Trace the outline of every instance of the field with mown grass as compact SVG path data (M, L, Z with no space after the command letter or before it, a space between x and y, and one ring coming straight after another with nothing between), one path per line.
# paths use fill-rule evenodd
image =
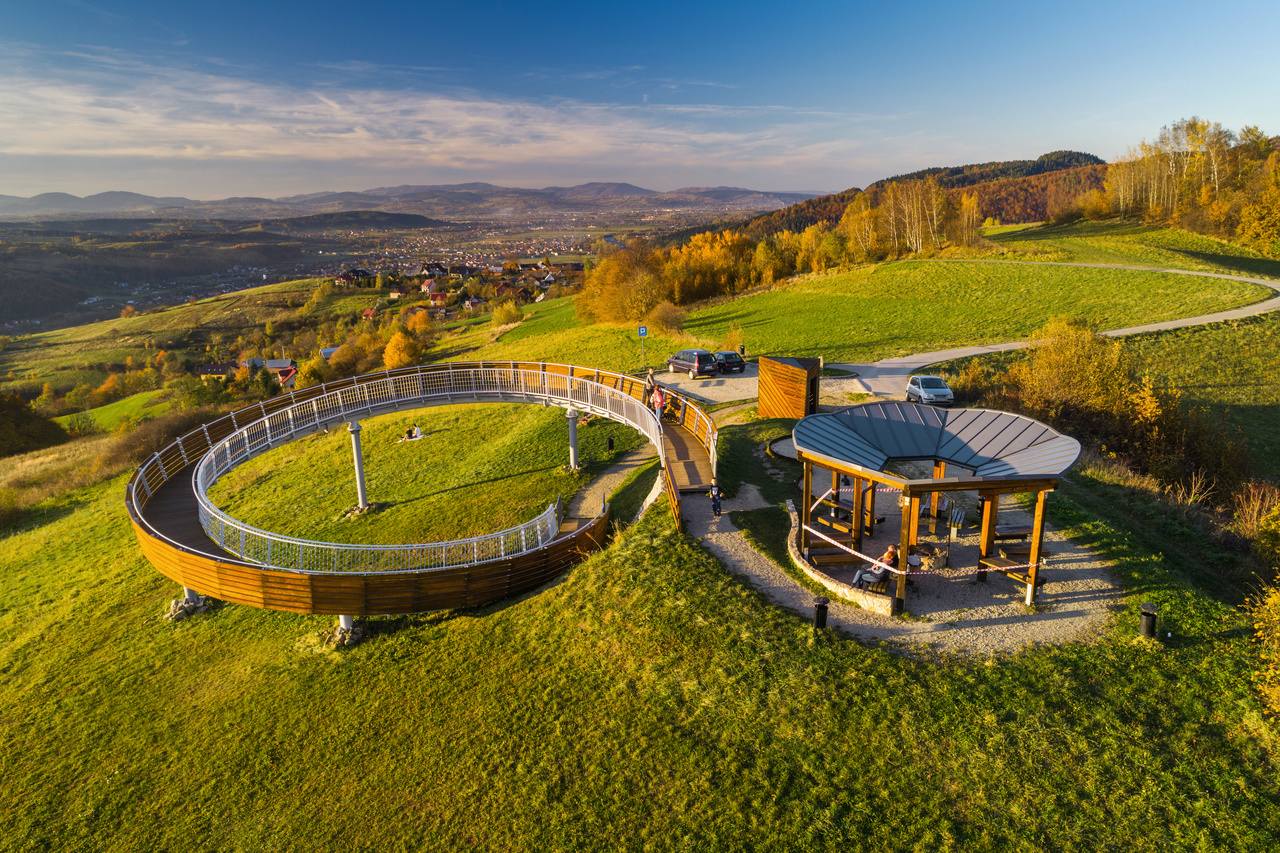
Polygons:
M1175 510L1093 466L1078 466L1049 500L1050 522L1112 563L1124 597L1106 634L1088 643L1032 648L1011 656L956 658L862 643L830 632L815 638L807 616L780 610L673 525L662 500L604 551L540 591L474 610L367 620L368 640L338 653L317 640L334 618L284 615L228 604L176 624L158 618L180 590L142 559L122 504L126 475L45 498L0 535L0 850L442 850L1114 850L1131 848L1269 851L1280 845L1280 743L1250 681L1260 663L1240 606L1253 583L1243 562ZM399 502L371 518L363 536L429 538L491 518L518 492L531 514L584 479L553 471L567 461L563 412L524 405L425 409L364 422L371 501ZM900 264L786 285L813 326L831 331L828 361L885 348L938 349L921 341L973 333L922 311L931 276L971 275L978 265ZM334 516L355 502L348 434L337 431L266 453L218 485L233 514L341 533ZM1238 417L1256 400L1259 430L1276 421L1270 393L1231 390L1269 378L1275 320L1140 337L1126 344L1192 396ZM458 323L441 335L433 355L464 360L543 359L630 370L640 367L635 329L578 325L569 299L527 308L525 322L496 338L487 322ZM771 506L731 516L761 551L779 560L795 467L755 452L793 423L748 415L720 432L720 479L732 495L752 483ZM807 354L786 338L787 323L750 298L693 315L692 335L649 338L649 364L716 332L715 312L741 309L750 353L777 339L778 354ZM1115 304L1088 310L1137 313L1140 288L1180 286L1187 306L1250 295L1223 282L1121 276L1087 279ZM1052 314L1071 288L1053 275L1022 280L994 271L968 280L971 312L996 296ZM14 458L0 487L51 478L106 437ZM889 299L854 313L841 281L917 294L901 322ZM658 473L652 462L637 469L612 495L615 518L631 519ZM620 453L627 430L594 424L579 431L584 456L595 471L606 465L604 440L613 429ZM885 342L848 342L832 305L878 325ZM1162 641L1135 638L1139 603L1159 605ZM393 443L414 422L429 436L418 443Z
M224 348L246 330L260 329L267 323L292 319L317 286L318 280L307 279L253 288L126 318L119 318L37 334L12 341L0 351L0 393L16 386L51 382L58 387L101 383L108 372L93 366L102 363L123 365L130 356L138 362L151 359L161 350L187 351L197 363L206 358L205 346L221 340ZM309 313L323 316L357 311L374 305L376 293L357 291L336 291L330 299Z
M106 431L114 430L126 421L135 422L142 419L159 416L170 410L172 393L163 389L139 392L123 399L83 412L91 418L98 429ZM65 415L54 419L65 427L74 415Z
M772 290L692 312L685 327L693 336L713 340L723 338L732 322L742 326L748 352L758 355L824 356L828 361L865 362L895 356L969 345L996 343L1024 338L1055 315L1078 316L1107 329L1210 313L1257 302L1273 294L1254 284L1155 272L1030 265L915 261L886 264L791 280Z
M235 518L274 533L333 542L381 544L447 541L495 532L529 521L562 496L567 510L570 498L626 451L644 442L638 433L626 426L598 419L578 428L580 471L568 472L568 434L564 409L521 404L439 406L362 420L361 438L368 498L380 510L351 520L341 515L357 503L350 434L339 427L271 450L226 473L210 492L215 504ZM416 441L397 441L416 424L424 436ZM615 439L614 451L606 449L609 436Z
M1238 428L1249 445L1257 473L1280 481L1280 316L1274 313L1255 318L1138 336L1124 340L1140 366L1158 386L1177 389L1185 402L1205 407Z
M974 660L907 656L830 634L814 640L807 619L778 610L674 527L661 502L612 547L536 594L474 610L369 621L374 636L350 651L326 651L315 637L333 618L282 615L229 604L176 625L156 618L179 589L141 559L121 506L124 478L55 499L6 540L0 591L0 761L7 793L0 803L0 836L6 849L152 850L191 846L232 850L675 849L1094 850L1127 848L1136 839L1162 849L1272 850L1280 836L1274 735L1261 715L1248 678L1256 662L1234 591L1209 584L1222 555L1204 535L1114 486L1084 476L1051 500L1053 521L1112 560L1128 597L1111 633L1098 642ZM1157 601L1171 639L1150 644L1134 640L1138 602ZM727 446L726 473L761 478L738 454L750 439Z
M533 360L581 365L627 373L640 373L643 366L638 327L605 324L583 325L577 319L572 299L564 298L525 307L526 320L492 340L493 327L485 321L455 327L437 341L430 356L434 360ZM644 361L650 366L665 367L666 358L680 349L714 343L697 339L687 335L673 335L650 327L644 346Z
M1280 279L1280 261L1268 258L1239 245L1186 231L1133 222L1082 222L1063 225L1042 224L1006 226L983 229L983 235L1002 250L1034 260L1086 263L1122 264L1195 270Z

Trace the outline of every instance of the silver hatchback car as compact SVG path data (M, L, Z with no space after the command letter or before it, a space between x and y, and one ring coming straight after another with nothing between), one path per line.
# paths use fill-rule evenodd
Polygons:
M949 407L954 403L953 391L941 377L925 375L917 376L912 375L909 380L906 392L906 401L932 405L936 405Z

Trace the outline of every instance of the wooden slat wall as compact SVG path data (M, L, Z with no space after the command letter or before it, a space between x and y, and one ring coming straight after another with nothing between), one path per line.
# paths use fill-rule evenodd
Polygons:
M664 469L664 474L666 489L674 520L678 531L683 532L683 521L680 506L680 493L672 477L670 466Z
M771 358L761 357L759 361L759 396L758 411L761 418L802 418L817 411L817 395L811 392L811 385L820 375L821 370L817 359L803 361L813 361L812 366L796 367Z
M607 512L587 526L532 553L474 566L451 569L369 575L319 574L304 575L214 559L182 550L152 536L135 522L133 527L145 557L165 576L186 587L221 600L285 612L340 615L391 615L475 606L529 591L551 580L603 547L608 521Z

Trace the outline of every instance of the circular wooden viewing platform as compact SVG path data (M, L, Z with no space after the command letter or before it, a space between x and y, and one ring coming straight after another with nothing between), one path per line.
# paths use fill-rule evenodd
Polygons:
M275 534L247 525L219 510L206 495L219 476L264 451L345 422L351 430L361 506L365 502L359 440L359 420L400 410L462 403L517 402L564 407L569 411L571 456L576 452L576 412L601 416L633 427L653 442L669 475L671 463L714 470L716 430L708 415L690 401L683 400L676 423L663 423L644 403L644 383L630 376L574 366L530 362L438 364L368 375L309 388L242 409L180 437L139 467L127 485L126 504L143 553L161 573L190 590L228 601L274 610L347 616L411 613L478 605L535 589L603 547L608 521L607 503L594 519L564 519L558 502L531 521L497 533L450 542L376 546L318 542Z

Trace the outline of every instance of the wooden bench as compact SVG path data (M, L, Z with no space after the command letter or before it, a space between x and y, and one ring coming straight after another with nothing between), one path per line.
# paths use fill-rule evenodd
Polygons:
M984 570L989 569L1000 572L1006 576L1024 584L1029 583L1029 578L1025 575L1012 570L1016 567L1020 567L1024 564L1006 557L988 556L979 560L980 569ZM1045 582L1042 575L1036 578L1036 586L1040 588Z
M1032 544L1029 542L1024 541L1011 544L999 546L999 551L1001 556L1012 559L1021 559L1026 560L1030 558ZM1052 556L1052 552L1046 551L1042 549L1040 553L1041 561Z

